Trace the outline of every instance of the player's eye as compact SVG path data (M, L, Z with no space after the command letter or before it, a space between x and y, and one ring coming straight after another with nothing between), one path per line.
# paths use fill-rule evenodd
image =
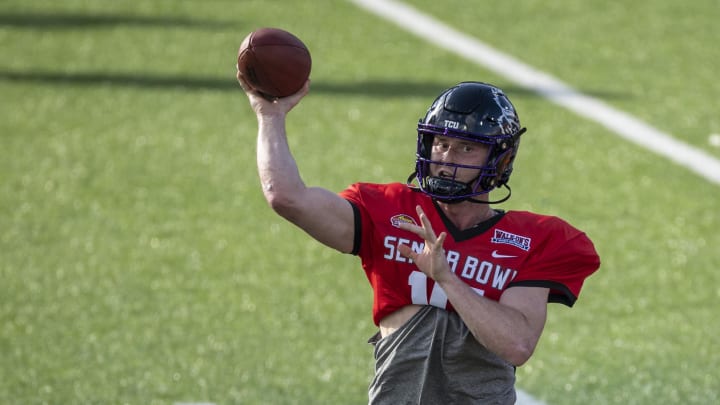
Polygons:
M433 143L433 147L434 147L441 150L446 150L450 147L450 143L446 141L436 139Z

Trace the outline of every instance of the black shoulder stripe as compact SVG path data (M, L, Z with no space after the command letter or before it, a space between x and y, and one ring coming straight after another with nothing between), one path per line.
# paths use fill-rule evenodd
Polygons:
M348 200L353 210L354 222L354 237L353 248L350 254L355 255L359 254L361 240L362 236L362 224L360 212L359 208L353 202Z
M541 280L526 280L528 281L512 282L510 283L507 288L518 286L533 287L542 287L551 289L548 299L548 303L558 303L563 304L569 307L573 306L577 299L577 297L563 284L556 282Z

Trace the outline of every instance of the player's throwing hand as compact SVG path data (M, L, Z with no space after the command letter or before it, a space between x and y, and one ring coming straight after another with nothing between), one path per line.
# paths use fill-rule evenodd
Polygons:
M247 95L249 99L251 107L258 116L268 116L279 115L284 116L309 92L310 82L309 78L300 90L295 94L286 97L269 99L253 88L238 69L236 77L240 85Z

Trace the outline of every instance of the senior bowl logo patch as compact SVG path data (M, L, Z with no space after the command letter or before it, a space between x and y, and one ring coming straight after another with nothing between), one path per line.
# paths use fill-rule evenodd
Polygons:
M390 218L390 220L391 224L395 227L399 227L400 222L401 223L407 223L415 225L417 225L417 224L414 219L410 216L406 214L398 214Z

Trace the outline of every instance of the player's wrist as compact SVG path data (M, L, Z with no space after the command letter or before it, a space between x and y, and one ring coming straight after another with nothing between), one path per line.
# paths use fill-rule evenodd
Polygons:
M448 266L444 266L445 268L440 271L434 273L432 278L436 283L441 284L448 283L454 281L460 281L455 274L451 270Z

